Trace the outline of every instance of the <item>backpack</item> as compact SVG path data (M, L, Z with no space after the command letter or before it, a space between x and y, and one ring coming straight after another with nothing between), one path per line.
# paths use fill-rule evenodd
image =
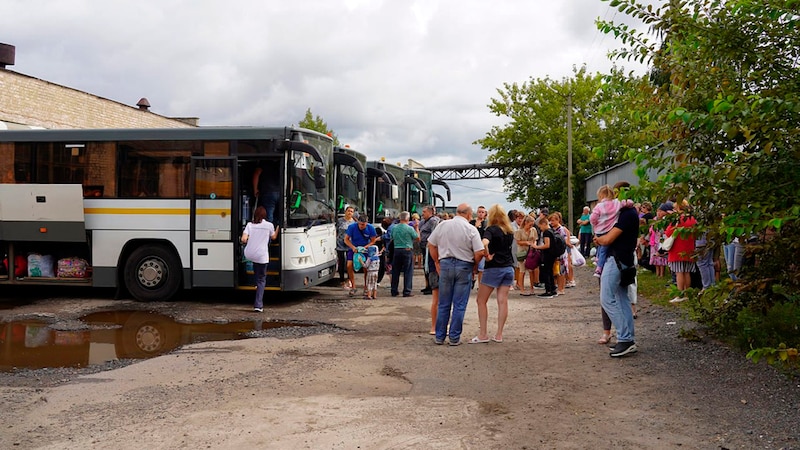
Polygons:
M554 230L553 229L553 234L555 237L552 241L550 245L550 255L557 257L565 253L566 249L566 244L564 239L562 235Z

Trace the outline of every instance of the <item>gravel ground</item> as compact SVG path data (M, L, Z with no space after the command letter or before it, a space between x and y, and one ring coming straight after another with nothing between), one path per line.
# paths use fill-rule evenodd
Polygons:
M539 300L512 292L504 342L453 347L432 345L428 332L429 298L421 295L401 300L389 297L385 287L376 302L348 298L339 287L321 287L311 295L285 297L270 304L263 320L279 320L300 325L249 332L250 340L190 344L152 360L122 359L86 368L23 369L0 374L0 397L4 406L4 429L0 433L1 448L180 448L184 447L345 448L595 448L800 449L800 381L790 379L764 364L754 365L741 354L707 337L693 343L679 337L680 331L697 328L674 307L656 307L641 298L636 326L638 353L620 360L609 358L604 348L596 343L600 327L597 288L589 270L578 269L578 287L553 300ZM201 298L150 304L92 298L55 298L44 295L0 312L0 320L41 319L67 330L84 326L77 318L96 310L138 308L169 315L180 321L226 323L253 319L247 292L219 302L220 293L212 292ZM467 310L463 339L468 339L478 331L474 299ZM157 406L163 419L139 421ZM490 333L496 308L490 298Z

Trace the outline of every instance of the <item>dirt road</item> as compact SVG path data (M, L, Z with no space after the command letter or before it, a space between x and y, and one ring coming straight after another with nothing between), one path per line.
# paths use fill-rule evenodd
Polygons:
M543 300L511 293L510 316L502 343L437 347L429 335L429 297L418 294L412 298L391 298L383 287L377 300L348 299L341 288L321 287L313 297L269 305L263 318L323 322L339 328L300 337L284 336L192 344L166 355L109 370L24 371L0 374L0 397L3 407L0 448L258 448L361 449L440 448L488 449L675 448L705 449L800 448L800 382L788 380L768 367L754 365L714 341L686 342L678 336L680 328L693 328L675 308L661 309L641 300L636 332L639 353L622 359L609 358L607 348L596 343L600 330L598 290L589 269L578 269L578 287L555 299ZM254 319L246 296L236 302L213 300L147 305L151 308L193 320ZM41 312L68 319L94 309L131 306L131 302L87 299L42 299L0 312L0 321ZM477 334L477 313L473 299L466 313L464 340ZM490 325L497 308L490 299Z

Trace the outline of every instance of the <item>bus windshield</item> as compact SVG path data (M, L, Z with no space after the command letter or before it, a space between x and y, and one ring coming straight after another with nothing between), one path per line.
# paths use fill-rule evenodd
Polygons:
M329 180L332 175L332 165L325 166L307 153L294 151L292 155L292 169L290 174L289 185L291 189L291 196L289 204L288 226L309 226L334 222L334 206L332 196L328 187L328 183L318 183L315 177L318 167L323 167L325 175ZM325 161L332 161L333 145L331 140L312 135L304 135L298 132L292 139L305 141L316 148Z
M341 166L336 187L340 198L337 198L337 212L343 215L345 207L350 206L359 212L363 212L361 206L364 193L359 189L358 182L358 172L356 168L351 166Z

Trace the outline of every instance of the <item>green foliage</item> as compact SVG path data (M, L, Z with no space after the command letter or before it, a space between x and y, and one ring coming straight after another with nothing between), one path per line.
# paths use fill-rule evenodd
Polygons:
M639 89L646 88L646 79L627 76L618 70L607 76L587 74L585 68L581 68L570 78L559 82L548 79L532 79L521 84L506 82L488 106L492 113L509 121L505 124L493 127L485 137L474 142L491 153L486 161L508 164L514 168L504 185L511 200L518 200L531 209L546 200L552 210L567 211L568 194L567 189L568 162L567 107L572 106L573 208L579 211L585 203L583 183L587 177L625 160L627 150L642 147L641 119L630 115L625 103L627 98L638 98L634 93Z
M339 146L339 141L333 130L329 129L327 124L320 115L314 116L313 115L310 108L308 108L303 119L299 122L298 126L326 134L332 137L334 146Z
M672 0L657 8L634 0L610 0L609 5L650 27L647 35L629 26L600 21L597 28L620 39L626 47L614 53L614 57L652 63L652 92L630 105L639 106L635 113L648 119L647 131L654 134L662 144L634 156L640 170L656 170L663 174L657 183L643 186L640 194L691 199L695 216L713 242L727 242L736 237L746 244L747 265L741 270L740 279L715 295L703 296L692 312L703 321L722 331L754 340L766 354L781 354L776 343L785 342L787 329L769 325L778 319L750 320L753 316L766 318L788 311L783 304L800 305L800 266L795 262L800 248L797 237L800 230L800 167L800 28L799 2L790 0ZM776 334L765 331L763 338L737 333L736 326L747 319L751 326L777 330ZM650 34L659 37L658 42L647 39ZM791 316L797 326L800 318Z
M741 330L739 334L737 343L744 349L766 347L778 342L785 342L794 347L800 346L800 305L792 303L776 303L765 312L751 308L747 308L740 311L737 317L737 324Z

